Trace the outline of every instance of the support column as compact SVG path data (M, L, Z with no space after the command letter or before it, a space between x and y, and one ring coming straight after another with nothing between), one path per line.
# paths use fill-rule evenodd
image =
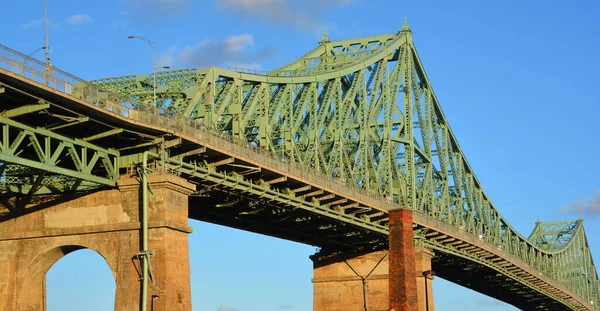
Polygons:
M412 211L407 209L389 210L389 296L390 310L399 311L418 311L418 306L417 287L415 275L415 255L412 224Z
M415 247L412 226L412 210L398 209L389 212L390 222L389 251L381 251L344 258L343 255L330 255L318 253L310 257L314 264L314 297L313 311L418 311L426 310L425 299L425 280L423 276L423 272L431 269L432 250L421 247ZM433 298L430 279L428 284L429 311L433 311Z
M329 258L325 255L319 253L311 256L314 266L314 277L312 281L314 285L313 311L388 311L388 251L378 251L344 258L339 255Z
M435 253L432 250L422 246L415 246L415 254L416 276L418 300L418 311L434 311L434 299L432 285L433 275L427 276L423 274L431 274L426 272L431 272L431 260Z
M20 311L45 310L45 283L46 273L54 263L71 252L86 248L93 250L105 258L116 280L116 295L115 310L140 310L140 288L139 263L136 256L140 250L140 189L138 180L134 178L122 178L119 182L119 190L106 190L88 194L64 195L59 198L51 198L46 202L26 207L23 211L9 211L0 205L0 211L5 213L0 224L0 310L15 310ZM148 311L191 310L190 275L187 234L192 230L187 224L188 195L195 186L176 176L164 174L155 174L148 176L151 190L149 209L149 249L155 253L150 258L155 281L155 285L150 285Z
M188 218L188 196L196 187L181 178L164 173L157 173L148 175L149 193L148 215L149 223L149 249L152 254L149 258L153 280L149 285L147 306L149 311L191 311L190 265L189 261L188 238L191 228L187 226ZM129 273L117 275L117 285L116 306L131 306L131 308L122 307L122 310L139 310L141 284L139 275L136 270L136 274ZM122 178L119 182L119 189L121 190L123 205L136 209L141 214L141 192L139 180L135 178ZM131 256L123 256L121 264L131 266ZM137 237L136 254L140 252L140 232L136 232ZM140 268L140 262L135 258L136 269ZM118 289L119 281L126 285ZM136 286L129 286L134 282Z

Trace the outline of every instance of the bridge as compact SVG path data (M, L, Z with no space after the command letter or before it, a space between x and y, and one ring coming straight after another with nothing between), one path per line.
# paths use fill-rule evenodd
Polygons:
M433 310L430 278L433 270L437 276L526 310L600 310L600 285L581 219L569 222L537 223L528 238L514 230L483 190L446 119L413 42L411 30L406 23L394 34L332 42L325 33L317 47L293 62L268 73L216 68L185 69L156 72L156 96L153 89L154 75L134 75L86 81L0 45L0 309L5 310L45 310L45 275L51 265L67 253L86 247L105 257L117 280L116 310L191 310L187 234L191 232L187 217L312 245L321 249L311 257L314 263L314 310Z

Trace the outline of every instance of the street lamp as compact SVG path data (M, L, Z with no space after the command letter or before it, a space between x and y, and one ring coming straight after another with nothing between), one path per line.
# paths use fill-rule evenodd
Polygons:
M47 2L48 1L44 0L44 13L45 35L45 47L44 45L45 52L46 74L45 81L46 79L46 84L48 84L49 76L51 74L52 70L52 65L50 61L49 55L50 49L49 49L48 28L48 21L47 6Z
M436 274L436 272L432 270L427 270L422 273L425 280L424 285L425 283L425 301L426 311L429 311L428 290L428 280L433 280L433 279Z
M28 59L31 58L33 58L33 57L37 52L41 50L45 50L47 48L44 46L41 47L36 49L27 55L29 57L28 58L24 60L23 64L25 64L30 60Z
M167 66L161 66L157 67L156 64L156 42L144 37L131 35L127 37L129 38L127 39L134 39L136 38L144 41L150 45L150 46L153 50L153 94L154 108L157 109L157 105L156 86L156 72L157 68L164 69L168 69L171 67Z

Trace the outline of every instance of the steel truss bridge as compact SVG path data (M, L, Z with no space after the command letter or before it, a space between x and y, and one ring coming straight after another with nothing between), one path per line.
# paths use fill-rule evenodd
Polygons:
M389 209L412 208L415 243L437 250L431 265L440 277L526 310L600 310L599 281L581 221L537 224L529 237L522 236L503 218L479 183L446 119L412 41L412 32L406 24L395 34L333 42L325 35L316 48L289 64L268 73L235 71L218 68L185 69L157 72L157 105L153 99L153 75L130 75L87 82L0 45L0 213L0 221L50 203L61 195L115 187L120 175L139 171L144 154L151 158L144 170L169 171L199 185L190 199L189 217L318 246L321 258L387 249Z

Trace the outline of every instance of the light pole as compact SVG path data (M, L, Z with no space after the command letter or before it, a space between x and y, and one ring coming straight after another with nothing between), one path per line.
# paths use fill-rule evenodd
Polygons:
M153 50L153 94L154 108L157 109L156 82L156 71L158 67L156 65L156 42L144 37L131 35L127 37L130 39L134 39L136 38L144 41L150 45L150 46ZM168 66L160 66L160 68L167 69L171 68Z
M427 270L422 273L425 280L424 285L425 283L425 301L426 311L429 311L428 289L428 280L433 280L433 279L436 274L436 272L432 270Z
M47 0L44 0L44 13L45 35L45 48L44 46L45 51L46 73L46 83L48 83L49 77L52 71L52 67L49 56L49 45L48 30L48 26L47 5Z
M144 153L142 172L143 205L144 205L141 216L142 220L142 249L140 253L142 257L142 263L140 266L142 274L141 303L140 309L143 311L147 311L147 304L149 269L149 257L150 253L148 249L148 219L147 204L148 200L146 192L147 188L146 170L147 164L147 160L146 153ZM156 63L156 42L144 37L136 36L128 36L129 39L138 38L148 43L153 50L153 94L154 108L156 109L157 102L156 91L156 72L157 68ZM161 68L169 69L169 66L162 66ZM152 306L154 303L154 294L152 297ZM159 111L155 110L156 114Z

